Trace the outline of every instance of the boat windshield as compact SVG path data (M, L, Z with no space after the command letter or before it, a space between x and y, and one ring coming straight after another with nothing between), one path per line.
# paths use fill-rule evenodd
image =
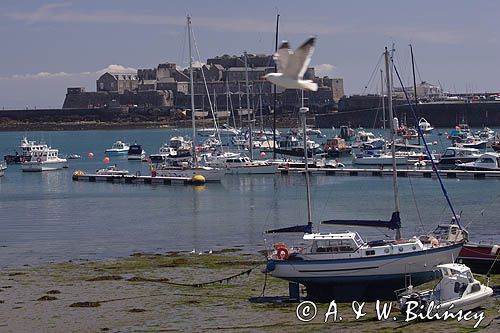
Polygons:
M338 253L355 252L358 248L352 239L335 239L331 240L318 240L314 241L311 248L311 252L316 253Z

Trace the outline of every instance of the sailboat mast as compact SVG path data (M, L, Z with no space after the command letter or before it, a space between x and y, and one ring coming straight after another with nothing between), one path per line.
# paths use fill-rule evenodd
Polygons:
M191 96L191 104L192 126L193 133L192 136L192 146L193 164L196 168L197 165L196 148L196 137L195 116L195 112L194 89L193 73L192 58L191 34L191 17L187 15L188 37L189 59L190 86Z
M384 88L384 82L383 75L383 71L381 68L380 72L381 84L381 88L382 106L383 124L384 134L385 136L386 124L386 116L385 107Z
M415 107L415 111L418 115L418 105L417 88L416 83L415 68L413 52L412 46L410 43L410 47L412 66L413 81L414 97ZM419 146L421 142L420 141L421 139L419 134L418 139L418 144ZM420 126L418 123L417 126ZM420 131L417 132L420 134Z
M307 205L308 221L307 219L308 225L312 225L312 209L311 205L310 184L310 177L308 169L308 159L307 140L306 127L307 117L307 113L310 109L304 106L304 92L305 91L301 90L301 107L299 112L302 123L303 141L304 159L305 167L306 187Z
M250 160L253 160L253 146L252 127L252 120L250 114L250 94L249 85L248 70L248 66L247 53L245 50L244 52L245 75L246 90L247 108L247 109L249 137L249 144Z
M388 100L388 108L390 123L390 139L392 159L393 177L394 202L395 206L395 212L399 214L400 210L399 198L398 189L398 183L396 163L394 132L395 134L394 124L395 120L393 115L392 94L392 82L390 72L390 60L392 63L392 59L389 59L389 53L386 47L384 55L385 55L386 81L387 79ZM399 227L396 231L396 239L401 239L402 235Z
M276 118L277 98L277 90L276 85L273 85L273 159L276 160ZM277 14L276 22L275 39L275 52L277 52L278 46L279 20L280 16L281 15ZM274 70L275 74L277 71L277 64L275 60Z

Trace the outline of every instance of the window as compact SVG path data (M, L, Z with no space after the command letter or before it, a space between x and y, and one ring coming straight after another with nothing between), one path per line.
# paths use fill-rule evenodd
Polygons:
M480 283L474 283L471 288L470 294L471 293L475 293L480 291L481 289L480 285L478 284Z
M365 252L367 256L368 255L375 255L375 251L373 250L369 250Z

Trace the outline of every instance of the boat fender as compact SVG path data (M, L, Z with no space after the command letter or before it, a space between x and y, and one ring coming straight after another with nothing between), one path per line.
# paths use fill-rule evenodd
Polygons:
M439 243L438 239L434 238L433 238L430 243L432 247L439 245Z
M500 248L498 245L494 245L491 250L491 255L496 255L498 251Z
M38 164L39 163L43 160L39 157L37 159Z
M280 259L284 259L284 260L288 259L289 255L289 252L286 246L283 246L277 249L277 257Z
M140 170L137 170L135 174L138 178L139 176L140 178L141 174Z

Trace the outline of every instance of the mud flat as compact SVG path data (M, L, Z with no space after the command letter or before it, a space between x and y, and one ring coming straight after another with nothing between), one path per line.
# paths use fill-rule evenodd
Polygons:
M137 253L125 258L95 261L78 261L47 264L35 267L0 270L0 332L156 332L185 331L204 332L218 330L229 332L303 332L307 331L344 332L443 332L500 331L500 299L491 297L484 309L485 318L477 329L473 329L475 321L438 320L406 323L399 313L394 302L389 321L377 321L374 303L367 303L364 308L367 315L356 321L350 304L338 304L338 313L344 320L323 322L329 304L317 304L318 316L310 322L300 322L296 316L296 303L283 302L280 297L288 294L287 282L268 277L266 282L265 299L261 297L266 276L259 271L264 267L263 257L256 254L245 254L235 248L200 254L180 253L145 254ZM500 285L500 276L494 276L490 285ZM216 281L205 285L196 285Z

